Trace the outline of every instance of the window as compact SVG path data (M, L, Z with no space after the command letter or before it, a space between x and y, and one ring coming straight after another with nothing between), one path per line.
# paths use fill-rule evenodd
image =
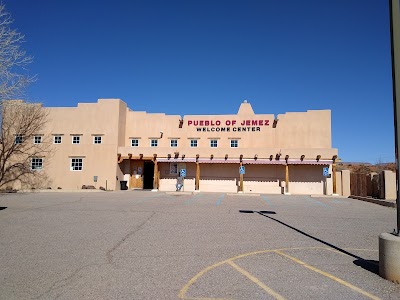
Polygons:
M197 143L198 145L197 141L198 143L197 139L191 139L190 142L190 147L197 147Z
M238 140L231 140L230 142L231 148L238 148Z
M131 142L131 146L134 147L138 147L139 145L139 140L137 139L132 139Z
M72 136L72 144L80 144L80 136L76 135L74 136Z
M218 140L214 139L212 140L210 140L210 147L214 148L218 147Z
M102 136L94 136L93 143L96 144L101 144L102 142Z
M55 135L53 138L54 145L55 144L61 144L62 140L62 136L60 135Z
M34 136L34 144L40 144L42 141L42 136Z
M152 139L150 145L151 143L151 147L157 147L158 145L158 140L156 139Z
M173 139L171 140L170 141L170 147L177 147L178 145L178 140L177 139Z
M32 158L31 161L31 170L39 170L43 168L43 159L41 158Z
M177 163L170 163L170 174L171 174L175 175L178 174L178 167Z
M15 144L22 144L23 140L23 136L21 135L16 135L15 138Z
M83 166L83 159L81 158L71 158L71 163L70 170L73 171L81 171Z

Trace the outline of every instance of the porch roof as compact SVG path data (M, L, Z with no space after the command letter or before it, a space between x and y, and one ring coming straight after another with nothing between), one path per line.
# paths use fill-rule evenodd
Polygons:
M286 160L284 159L277 160L275 159L242 159L243 165L255 164L260 165L286 165ZM198 158L197 163L220 164L239 164L241 159L235 159L213 158L214 159L208 158ZM333 163L333 160L299 160L289 159L287 162L290 165L329 165ZM174 158L157 158L157 162L161 163L165 162L174 163L196 163L196 158Z
M176 158L170 157L172 158L157 158L157 162L164 162L177 163L181 163L196 162L196 158Z

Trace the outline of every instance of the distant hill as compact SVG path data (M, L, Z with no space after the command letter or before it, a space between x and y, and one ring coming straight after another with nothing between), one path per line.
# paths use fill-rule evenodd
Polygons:
M385 163L375 164L359 162L339 162L335 165L337 165L337 169L338 171L345 170L350 170L351 172L360 173L368 173L375 172L379 173L384 170L390 170L395 172L396 170L396 164L394 163Z

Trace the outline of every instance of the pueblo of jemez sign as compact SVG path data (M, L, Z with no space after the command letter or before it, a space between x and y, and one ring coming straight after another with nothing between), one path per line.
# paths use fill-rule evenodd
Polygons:
M258 119L236 120L200 120L193 120L189 119L187 122L187 126L196 128L196 131L201 132L254 132L261 131L261 127L270 126L270 119Z

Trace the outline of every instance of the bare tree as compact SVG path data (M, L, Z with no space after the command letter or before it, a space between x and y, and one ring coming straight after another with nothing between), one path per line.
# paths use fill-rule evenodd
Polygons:
M9 13L5 10L5 6L0 3L0 100L2 101L22 96L27 86L35 80L36 76L30 76L26 67L32 62L33 58L27 55L25 51L20 47L24 41L24 36L16 30L11 27L13 21Z
M24 36L16 30L11 27L13 21L9 13L5 10L5 6L0 3L0 128L0 189L9 186L13 186L17 181L24 186L33 186L45 180L45 172L40 171L43 166L43 160L44 156L48 156L50 152L50 144L43 132L47 119L47 114L45 109L40 104L32 103L27 103L21 100L11 100L22 96L27 86L35 80L35 76L30 76L26 67L32 62L32 57L28 56L21 46L24 41Z
M47 111L39 104L26 103L21 100L9 100L3 102L2 111L0 154L0 189L8 186L12 186L18 180L23 187L40 187L48 181L45 173L42 169L46 160L47 163L51 155L51 142L48 135L43 133L48 117Z

